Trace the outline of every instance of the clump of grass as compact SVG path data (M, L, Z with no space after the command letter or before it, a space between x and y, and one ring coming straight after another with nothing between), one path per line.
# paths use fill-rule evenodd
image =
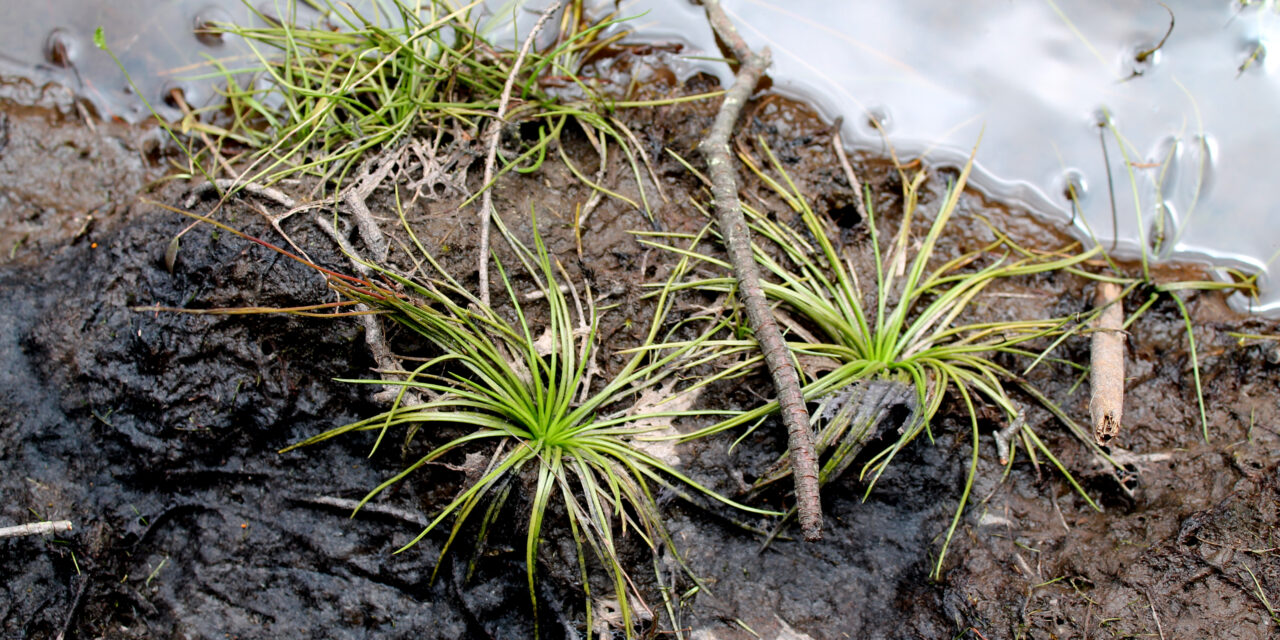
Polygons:
M687 356L701 345L700 339L665 349L654 345L672 303L670 288L660 293L645 344L609 379L594 385L598 316L589 287L580 293L537 235L535 220L535 247L531 250L511 237L512 244L545 304L546 322L540 335L503 265L497 265L514 321L482 303L447 274L429 253L423 253L435 276L428 280L408 278L370 264L406 293L358 280L334 279L334 286L348 297L378 309L417 334L440 353L400 380L401 395L387 412L310 437L285 451L360 431L378 432L375 450L391 428L407 428L410 434L458 426L468 432L441 444L369 492L360 506L431 462L468 452L484 451L488 460L475 481L463 488L401 552L451 521L441 560L462 534L466 524L478 519L480 544L521 477L531 485L525 551L530 597L537 612L535 568L550 505L561 503L575 543L587 598L587 628L592 629L587 549L600 561L612 585L625 632L630 638L635 620L632 598L637 597L618 555L617 538L633 533L652 551L668 540L653 495L654 488L684 486L721 502L756 513L770 513L731 502L635 444L650 420L725 413L716 411L636 409L632 406L640 393L681 370ZM401 405L404 392L412 388L432 398L414 406ZM385 380L349 380L381 386Z
M903 191L903 215L896 233L886 242L881 235L869 192L865 200L875 272L870 290L864 288L850 260L832 242L834 224L816 214L767 146L763 147L780 179L771 176L744 157L749 167L799 215L804 227L801 232L773 221L759 211L744 205L754 231L777 248L781 260L757 246L755 259L775 281L763 283L765 294L812 333L795 331L789 344L794 355L833 360L836 368L809 381L803 389L806 400L817 402L815 442L823 459L820 479L825 484L845 471L868 434L877 413L837 408L848 389L871 380L895 381L909 389L914 412L891 445L874 455L862 470L869 492L899 451L923 433L932 437L931 425L949 390L959 395L969 419L973 451L965 485L933 573L937 577L973 485L978 462L979 436L975 395L997 405L1014 428L1009 438L1019 440L1033 461L1042 455L1057 467L1091 506L1098 508L1029 424L1021 419L1022 410L1005 389L1009 383L1022 383L1022 377L997 361L999 357L1034 359L1031 342L1063 336L1074 325L1071 318L965 322L966 312L981 293L999 280L1073 268L1100 253L1100 249L1038 253L1027 250L993 228L994 242L934 266L937 243L956 210L973 162L968 163L949 187L927 233L910 257L912 221L921 214L919 192L926 175L922 170L910 177L899 167ZM770 403L689 435L699 437L744 425L755 425L778 408ZM725 293L732 292L732 279L717 277L686 282L682 285ZM727 263L689 248L676 251L723 270ZM751 340L722 341L726 353L755 348ZM759 357L743 359L734 374L756 364ZM1076 433L1101 456L1106 457L1084 433ZM780 468L761 481L782 477Z
M207 164L212 174L229 165L241 166L240 181L269 185L291 177L313 177L322 191L338 186L368 155L412 137L468 147L480 138L485 120L496 115L507 78L517 79L505 123L536 122L537 138L502 158L498 173L536 171L570 119L583 127L605 166L609 140L623 151L640 188L641 202L637 203L588 178L570 162L571 170L594 189L650 212L640 173L648 159L629 130L613 114L616 109L666 103L671 101L633 101L608 89L608 80L588 76L590 62L625 35L614 13L595 20L578 0L565 9L552 47L523 56L488 42L480 30L482 8L477 1L460 6L441 0L410 3L393 0L376 16L365 16L350 5L322 2L323 22L308 26L259 14L266 27L220 24L216 27L245 43L252 55L249 63L230 67L229 61L211 60L212 76L225 81L225 103L192 112L183 121L184 130L197 132L212 141L192 162ZM702 99L711 94L672 100Z

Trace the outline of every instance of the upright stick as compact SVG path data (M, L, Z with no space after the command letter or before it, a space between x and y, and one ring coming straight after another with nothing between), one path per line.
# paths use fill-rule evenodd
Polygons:
M752 51L738 33L717 0L704 0L709 22L722 40L729 45L741 65L732 86L726 93L709 135L702 143L701 150L706 160L720 229L738 284L737 289L775 385L782 419L787 428L800 524L806 540L820 540L822 519L819 495L819 478L808 414L794 364L760 284L759 272L753 257L750 232L739 202L736 175L729 144L733 129L745 103L753 92L770 60L768 48L757 54Z
M1106 445L1120 433L1123 415L1125 334L1122 329L1124 317L1122 305L1119 298L1120 288L1117 284L1102 282L1097 285L1095 306L1104 307L1097 319L1092 336L1091 355L1091 389L1090 408L1095 440L1099 445Z

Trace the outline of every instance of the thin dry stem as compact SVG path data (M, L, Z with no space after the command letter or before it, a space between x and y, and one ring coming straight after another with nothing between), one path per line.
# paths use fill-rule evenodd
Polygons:
M494 172L498 147L501 137L502 127L516 78L529 51L537 35L546 23L559 9L562 3L558 0L546 9L534 25L522 45L513 64L500 98L498 109L493 119L488 123L484 136L487 140L487 153L484 167L483 186L480 208L480 235L477 261L479 281L479 296L482 303L487 306L490 301L488 269L490 225L493 210L492 199Z
M1091 345L1091 387L1090 410L1097 444L1106 445L1120 433L1123 415L1125 334L1122 329L1124 318L1123 309L1119 299L1121 288L1118 284L1102 282L1097 285L1095 305L1104 308L1096 320Z
M423 528L431 524L429 519L416 512L374 502L366 503L362 506L359 501L323 495L309 498L302 498L297 501L304 503L337 508L353 512L357 510L367 513L373 513L388 516Z
M587 133L588 140L596 151L600 160L598 169L594 177L595 184L603 184L606 171L608 158L605 148L588 129L584 129ZM592 193L583 206L577 223L580 227L585 226L592 213L603 199L603 192L593 189Z
M795 366L761 288L759 273L752 253L750 232L737 195L738 187L729 143L734 127L744 105L754 90L771 59L767 47L758 54L752 51L738 33L717 0L705 0L705 6L709 22L723 41L728 44L741 64L733 85L726 93L709 135L700 146L706 159L720 228L738 284L739 294L777 390L781 416L788 430L799 518L804 537L808 540L820 540L822 519L819 495L819 476L809 419Z
M855 209L862 220L868 220L864 199L864 190L861 182L854 171L847 157L840 132L840 126L838 123L834 128L832 143L842 168L855 194Z
M384 262L387 256L389 245L376 220L366 203L367 198L383 183L397 163L401 154L401 150L386 150L365 162L357 179L342 193L341 198L351 212L362 240L376 263Z

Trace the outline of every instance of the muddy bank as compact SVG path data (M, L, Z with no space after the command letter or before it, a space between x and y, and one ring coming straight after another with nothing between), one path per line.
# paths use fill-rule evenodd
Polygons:
M75 181L119 189L103 196L54 180L4 191L4 233L52 230L0 269L0 431L0 516L5 523L67 518L77 525L68 536L0 540L0 630L13 638L326 637L526 638L532 633L519 529L496 531L467 581L467 550L447 558L436 581L429 580L448 530L440 530L406 553L394 554L462 484L461 472L430 466L353 520L345 507L431 445L429 437L367 457L374 436L344 438L281 456L274 451L307 436L380 410L369 389L332 380L368 376L373 365L358 323L275 316L203 316L131 311L143 303L200 308L305 304L333 299L316 272L208 226L186 235L172 274L165 268L164 251L186 220L123 196L146 181L109 163L86 162ZM660 587L645 556L631 552L632 572L656 609L661 586L675 594L676 626L706 638L825 638L1212 637L1267 638L1276 633L1245 566L1274 604L1280 599L1277 394L1280 371L1267 343L1240 346L1227 332L1275 333L1275 328L1233 317L1214 294L1189 296L1206 391L1211 443L1202 441L1182 318L1171 301L1160 302L1130 329L1130 388L1123 436L1135 475L1122 487L1048 413L1031 407L1029 418L1105 510L1093 512L1050 467L1019 458L1005 479L989 445L998 412L983 413L984 453L974 494L938 583L926 579L962 486L970 444L958 401L938 421L934 444L922 438L905 450L864 503L865 486L851 474L826 488L827 539L817 544L781 541L760 553L760 539L729 524L722 513L668 498L662 501L673 537L704 589L670 571ZM695 230L706 222L686 203L702 188L663 148L692 159L715 105L693 103L628 114L667 194L653 221L617 200L604 199L583 228L580 254L570 213L592 193L552 159L537 173L504 179L494 198L499 211L544 211L539 227L570 272L619 305L604 316L601 334L612 348L638 341L648 311L638 286L664 270L663 256L640 247L628 229ZM867 252L868 235L830 150L829 126L796 105L768 97L749 107L738 144L751 153L762 135L821 213L839 221L843 241ZM730 452L731 437L701 442L681 454L693 477L730 495L767 467L786 444L779 427L767 425ZM543 637L583 637L581 594L563 522L552 522L539 574ZM973 312L990 319L1060 315L1087 310L1092 291L1076 277L1046 275L980 299ZM454 195L418 201L406 215L464 284L474 284L475 222ZM40 122L11 111L0 166L45 175L68 161L20 155L12 141L83 136L136 159L145 143L90 132L73 120ZM1020 216L971 196L942 255L991 238L974 214L987 215L1049 247L1061 238ZM1031 380L1080 420L1087 416L1087 383L1077 388L1073 370L1057 365L1037 370ZM342 270L350 265L307 216L296 216L283 227L317 262ZM233 200L221 215L250 234L274 238L260 211L279 212L275 204L247 196ZM884 163L863 159L885 226L897 222L899 185ZM704 403L743 407L772 394L764 377L756 376L704 395ZM24 210L81 211L102 199L119 213L84 232L58 215L33 221ZM789 210L746 174L743 192L788 223ZM629 171L610 169L606 186L628 197L639 197ZM589 144L570 135L564 145L581 166L595 166ZM170 183L150 196L178 206L186 202L186 186ZM1087 339L1065 343L1062 358L1087 363ZM699 78L656 90L702 92L711 81ZM665 637L673 623L664 620L646 627L650 637ZM412 350L411 337L392 333L394 345ZM393 196L383 192L376 202L385 212Z

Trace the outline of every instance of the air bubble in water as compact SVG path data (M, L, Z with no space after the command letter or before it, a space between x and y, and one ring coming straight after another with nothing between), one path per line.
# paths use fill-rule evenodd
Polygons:
M1068 169L1058 178L1059 192L1065 202L1080 204L1087 200L1089 193L1089 187L1083 173L1077 169Z
M44 49L44 57L51 64L65 68L73 67L75 60L78 56L80 47L76 38L66 29L58 28L50 32L45 42Z
M224 35L218 27L218 23L232 23L232 16L221 7L209 6L197 12L193 20L193 32L197 40L204 45L214 47L223 45Z
M883 105L874 105L867 108L865 113L866 117L865 125L871 132L882 132L887 133L892 130L894 122L892 115L888 108Z

